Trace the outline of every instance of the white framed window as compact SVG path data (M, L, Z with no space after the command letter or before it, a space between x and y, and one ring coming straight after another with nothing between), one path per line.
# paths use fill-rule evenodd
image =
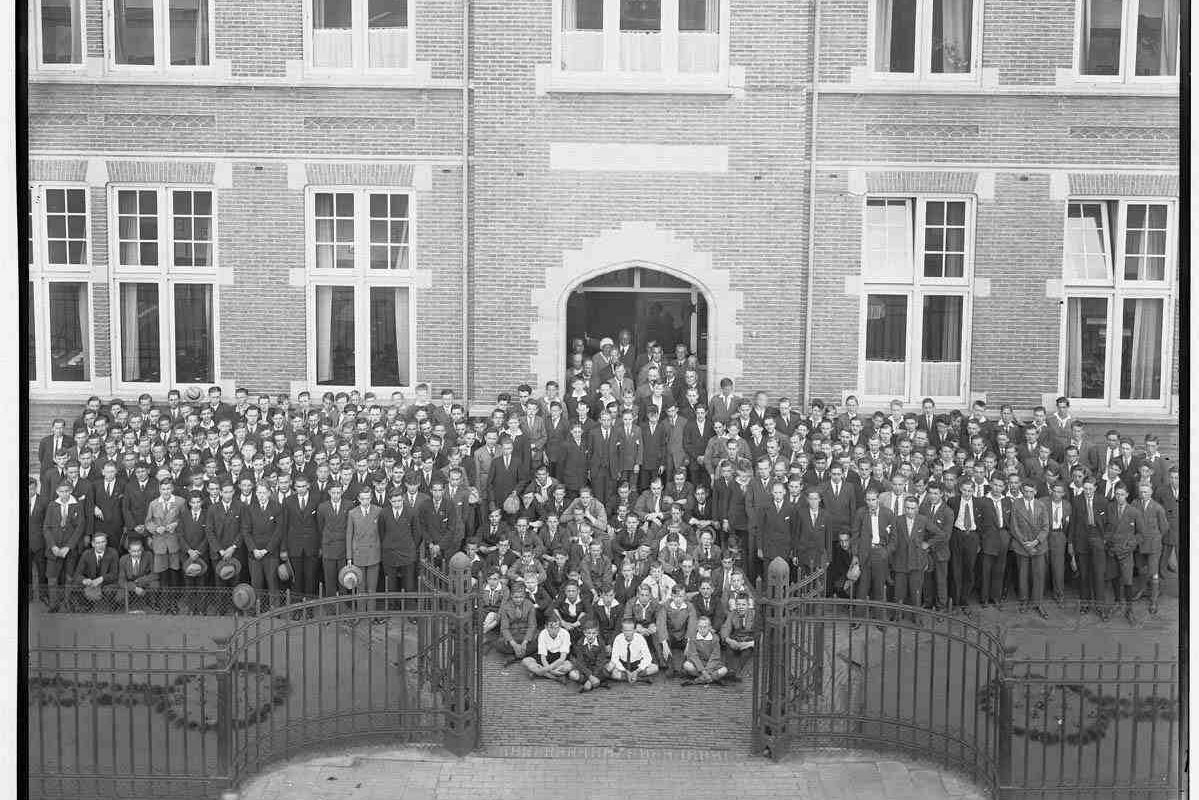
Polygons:
M554 72L560 76L673 82L684 84L728 76L728 0L554 0Z
M325 391L366 387L373 391L389 391L413 385L415 325L410 287L402 285L372 285L368 283L338 284L315 282L309 285L308 295L310 330L314 340L310 349L310 382Z
M305 0L305 31L308 42L308 64L313 70L350 73L407 71L411 69L415 45L409 0Z
M1076 48L1076 70L1080 78L1088 80L1129 81L1178 80L1180 11L1179 0L1078 0Z
M307 294L309 342L309 382L323 390L361 388L388 392L414 386L415 342L416 331L412 289L413 247L413 198L410 191L395 188L333 187L310 187L306 201L308 218Z
M80 384L90 383L93 376L94 341L92 324L90 200L87 186L45 183L30 185L27 300L31 315L27 342L31 389L78 389Z
M971 79L977 75L980 17L977 0L871 0L872 31L869 54L872 72L879 77L888 76L918 80Z
M862 395L873 400L914 399L930 396L940 402L961 402L965 399L970 319L970 286L973 252L973 202L971 198L946 196L871 195L865 198L862 261L862 293L859 386Z
M84 64L85 42L85 8L83 0L31 0L30 15L30 34L29 41L32 63L35 69L46 70L78 68Z
M118 70L174 71L209 67L212 63L211 22L210 0L106 0L106 39L109 43L109 65Z
M131 391L163 391L174 386L212 384L218 373L218 302L216 238L216 195L210 186L112 185L110 189L111 294L113 310L114 362L114 387Z
M1064 242L1061 392L1084 407L1121 407L1162 408L1167 407L1177 228L1175 202L1167 199L1107 199L1079 198L1068 201Z
M309 231L308 264L311 272L329 274L384 275L410 272L412 268L412 194L406 190L385 189L337 188L315 188L308 194Z

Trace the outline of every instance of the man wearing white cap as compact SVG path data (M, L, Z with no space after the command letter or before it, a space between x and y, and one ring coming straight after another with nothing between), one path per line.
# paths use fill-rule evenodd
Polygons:
M615 342L609 337L603 337L600 342L600 351L592 357L593 370L591 380L594 388L598 386L599 382L610 380L613 372L612 368L618 359L615 353Z

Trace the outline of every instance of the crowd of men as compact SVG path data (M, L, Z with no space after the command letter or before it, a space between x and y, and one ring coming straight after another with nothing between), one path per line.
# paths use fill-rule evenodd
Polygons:
M288 397L237 390L228 404L220 387L124 402L91 397L77 419L56 419L38 448L39 474L30 476L28 545L30 574L50 609L79 606L73 586L95 601L107 592L251 585L269 606L284 587L303 597L346 592L345 567L361 570L357 590L414 591L421 558L440 565L459 550L471 558L489 636L534 676L577 681L583 692L616 680L647 680L661 667L701 683L736 679L752 652L756 627L755 591L766 564L781 557L797 578L825 568L828 594L951 610L1017 598L1020 609L1044 615L1046 598L1062 601L1069 583L1088 608L1107 620L1113 606L1129 616L1142 595L1156 614L1163 571L1176 570L1182 496L1178 472L1151 435L1136 443L1111 429L1096 437L1060 397L1052 414L1039 407L1024 421L1006 404L993 416L984 402L945 412L927 397L915 411L896 399L885 412L862 413L854 396L839 405L812 399L804 409L761 392L741 395L727 378L709 398L697 358L680 345L669 360L654 343L638 354L626 330L591 355L572 351L564 381L500 395L489 417L472 418L449 389L435 403L426 384L386 399L356 392Z

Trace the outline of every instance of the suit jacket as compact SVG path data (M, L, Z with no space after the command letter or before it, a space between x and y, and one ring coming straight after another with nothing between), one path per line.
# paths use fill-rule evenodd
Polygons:
M784 499L780 509L772 501L756 511L758 515L756 540L764 561L768 562L778 556L788 561L797 555L799 540L799 513L795 506Z
M798 535L797 554L802 564L824 564L833 545L828 520L828 511L819 507L814 523L807 503L795 504L798 520Z
M614 426L613 431L616 441L616 457L617 469L621 472L632 470L636 466L641 465L644 460L644 447L639 426L634 422L627 432L622 424L618 427Z
M1012 514L1012 500L1006 496L1001 499L1002 519L998 519L994 499L989 495L983 498L975 498L974 503L980 507L980 518L979 531L981 552L987 555L1002 556L1007 553L1011 538L1010 529Z
M184 501L177 495L172 495L165 503L160 496L153 499L149 504L145 521L147 534L165 540L177 540L177 529L180 523L180 519L186 508ZM166 529L163 534L158 533L159 526Z
M319 554L321 542L318 512L320 499L309 490L305 505L301 508L298 495L293 494L286 498L282 507L283 545L282 549L292 556L315 556Z
M282 509L276 500L270 498L265 508L257 500L245 507L242 517L242 530L243 540L248 552L258 549L266 549L269 554L276 555L280 552L283 539Z
M1167 513L1163 506L1155 500L1149 500L1147 505L1139 499L1134 504L1141 513L1144 526L1141 532L1141 539L1140 550L1145 553L1161 552L1163 539L1169 534L1169 521Z
M25 501L28 518L27 537L28 535L27 548L30 553L38 553L43 551L45 541L43 533L43 525L48 503L46 495L39 491L35 498L30 498L27 494Z
M928 519L919 513L911 520L905 515L899 517L894 526L895 537L891 557L891 568L896 572L923 571L929 562L929 555L921 546L932 534L928 530Z
M501 453L490 463L487 490L487 497L499 506L511 493L519 491L529 480L527 466L519 459L514 454L506 467L504 462L504 458Z
M381 549L380 526L381 508L370 504L364 512L361 506L355 506L347 513L345 546L348 560L361 567L371 566L381 562Z
M327 500L320 504L317 511L318 525L321 535L320 549L322 558L337 560L346 558L347 517L351 506L343 497L336 512L331 502Z
M710 418L716 420L726 422L735 414L737 405L741 402L741 398L735 394L730 395L726 398L723 394L718 393L710 398L709 405Z
M132 555L128 554L121 556L118 566L118 583L123 588L128 588L132 586L140 586L144 588L157 588L159 584L159 575L153 571L154 555L144 550L140 555L136 568Z
M760 512L764 507L773 503L771 487L773 483L768 480L765 486L758 476L754 475L747 484L744 494L748 527L751 532L755 529L761 519ZM758 546L754 543L753 547Z
M381 510L379 521L381 563L386 567L392 568L403 566L409 566L418 562L422 543L419 537L419 532L414 524L415 514L405 513L408 507L406 501L397 515L390 504Z
M863 566L864 571L869 563L872 553L879 552L886 557L888 564L895 545L895 527L898 519L889 509L880 506L878 510L878 523L881 551L875 551L872 546L871 514L868 507L863 507L856 511L852 528L852 546L855 556Z
M91 484L89 494L90 506L94 509L99 509L104 516L100 518L94 518L92 525L93 532L101 532L107 534L113 544L117 544L117 538L123 530L123 506L124 482L114 477L112 494L108 494L103 477L100 480Z
M60 502L56 499L47 506L42 528L47 558L51 557L50 547L66 547L73 550L81 545L86 523L83 517L82 503L71 497L65 510Z
M926 519L926 539L930 544L929 552L935 561L942 562L948 561L950 557L949 544L956 516L953 508L946 502L941 502L934 513L932 509L931 502L927 500L920 506L918 513Z
M605 475L611 478L619 477L620 471L619 465L620 461L617 443L618 435L615 427L609 430L608 439L603 438L602 428L598 426L591 431L587 440L588 466L593 481L600 475Z
M839 494L835 496L831 482L825 485L821 491L822 503L829 516L829 524L833 531L842 530L848 530L852 524L857 508L857 494L847 481L842 481Z
M139 486L136 480L126 483L122 498L122 520L127 533L133 531L138 527L144 525L150 503L158 494L158 489L153 480L148 480L144 488Z
M182 512L177 530L181 548L186 559L186 550L196 549L202 558L208 553L209 543L208 514L202 510L198 522L193 516L189 509Z
M1030 514L1026 500L1020 499L1011 502L1012 516L1010 530L1012 535L1011 548L1018 556L1029 556L1044 555L1047 551L1050 523L1050 519L1047 508L1039 502L1034 500L1033 509ZM1024 542L1036 540L1036 545L1030 548L1024 546Z
M1163 545L1176 546L1179 541L1180 517L1184 499L1181 488L1177 499L1169 485L1163 485L1156 491L1155 498L1165 511L1168 523L1167 532L1163 539Z
M455 506L447 497L442 500L439 508L431 498L423 506L424 525L422 531L422 537L427 543L439 545L443 554L447 557L461 549L464 537L464 526Z
M119 558L117 550L114 546L108 546L100 559L96 558L94 548L80 555L73 577L74 581L78 583L85 579L101 578L103 584L112 584L117 582L118 578Z
M38 457L41 471L44 471L53 466L53 458L58 449L74 450L75 448L73 438L69 435L65 433L60 439L58 448L54 447L54 437L52 434L44 437L40 440L38 450Z
M570 423L567 415L563 413L556 424L549 418L548 411L544 422L545 438L544 451L547 461L552 464L558 464L562 459L562 450L565 443L570 437Z
M477 486L484 489L488 484L490 473L490 468L493 458L498 458L501 452L499 447L497 446L494 457L485 445L475 451L472 457L475 463L475 467L477 479Z
M642 424L640 433L643 451L642 458L642 469L658 475L660 470L664 470L667 463L670 426L659 419L651 431L651 425L647 422Z
M1144 517L1140 509L1130 503L1121 511L1116 503L1110 506L1107 516L1107 527L1104 533L1104 544L1109 555L1120 557L1129 556L1141 544L1145 527Z

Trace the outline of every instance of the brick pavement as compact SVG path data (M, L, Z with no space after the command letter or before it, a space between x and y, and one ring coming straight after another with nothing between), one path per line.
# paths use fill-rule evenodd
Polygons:
M631 754L598 748L561 748L529 746L520 757L512 753L479 755L458 759L437 749L355 751L284 765L247 782L241 790L241 800L484 800L559 798L565 796L657 800L684 796L692 800L772 800L783 797L793 800L980 800L985 796L974 786L957 776L929 766L849 751L826 751L795 755L781 762L726 753L710 759L704 752L664 750Z

